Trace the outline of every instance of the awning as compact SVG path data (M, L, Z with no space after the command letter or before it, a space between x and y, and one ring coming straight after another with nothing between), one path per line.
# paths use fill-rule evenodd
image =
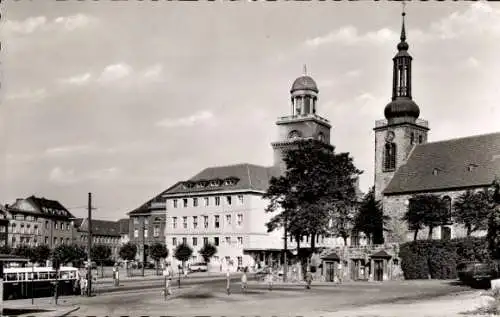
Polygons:
M330 253L325 256L324 256L320 258L324 261L340 261L340 257L334 252L333 252L331 253Z
M375 253L370 256L372 258L386 258L388 259L393 257L384 250L381 250Z

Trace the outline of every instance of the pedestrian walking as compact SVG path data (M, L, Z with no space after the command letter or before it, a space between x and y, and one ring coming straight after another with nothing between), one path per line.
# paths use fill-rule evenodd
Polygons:
M343 274L343 269L342 262L339 262L338 266L337 267L337 279L339 284L342 284Z
M169 264L167 264L164 271L163 275L165 276L165 288L163 292L162 292L165 298L169 295L173 294L172 293L171 288L171 281L173 276L173 272Z
M272 291L273 283L273 273L271 268L268 269L267 279L268 287L269 291Z
M230 290L231 278L229 270L229 269L228 267L226 274L226 287L227 295L230 295Z
M247 288L247 267L246 266L243 270L243 273L241 279L241 284L242 292L245 293Z
M311 272L309 268L307 269L309 270L307 270L305 279L306 283L306 289L310 289L311 287L311 285L313 277Z

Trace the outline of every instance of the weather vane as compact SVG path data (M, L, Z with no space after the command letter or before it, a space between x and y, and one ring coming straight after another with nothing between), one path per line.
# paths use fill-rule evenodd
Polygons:
M303 70L304 75L307 75L307 68L306 63L305 65L304 63Z
M404 0L402 0L402 14L405 15L406 1Z

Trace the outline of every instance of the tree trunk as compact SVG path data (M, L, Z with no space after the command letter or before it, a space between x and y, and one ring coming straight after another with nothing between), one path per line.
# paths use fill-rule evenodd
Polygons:
M431 240L433 236L433 231L434 227L433 226L429 226L428 239L429 240Z
M418 236L418 231L420 230L416 229L414 231L414 241L416 241Z
M312 233L311 236L311 253L314 253L315 252L316 244L316 233Z
M472 230L471 225L467 225L467 229L466 236L469 237L470 237Z
M104 278L104 274L103 263L102 260L100 264L101 264L101 278Z
M344 241L345 246L347 246L347 244L348 236L346 235L342 235L342 237Z

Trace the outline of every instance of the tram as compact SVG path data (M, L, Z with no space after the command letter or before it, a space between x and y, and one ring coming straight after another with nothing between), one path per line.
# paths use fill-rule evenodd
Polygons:
M73 267L62 267L57 271L51 267L10 267L3 269L3 299L6 300L47 297L53 296L54 292L54 288L57 281L58 289L58 295L73 295L80 294L79 275L78 269Z

